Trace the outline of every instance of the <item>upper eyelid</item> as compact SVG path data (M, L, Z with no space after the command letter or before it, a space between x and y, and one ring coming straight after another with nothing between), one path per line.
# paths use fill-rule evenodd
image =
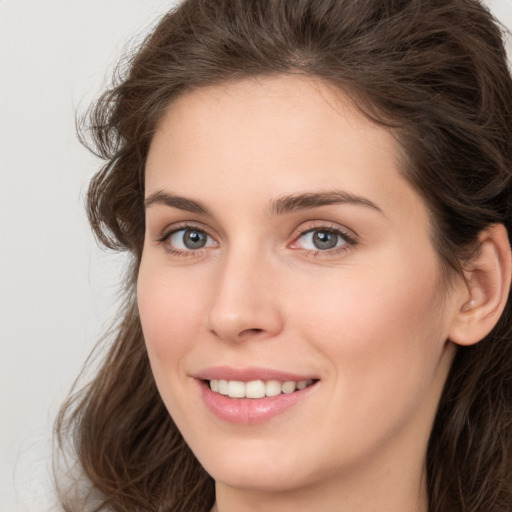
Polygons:
M335 232L340 234L353 242L357 242L359 239L359 235L355 231L335 222L316 220L311 221L306 221L305 223L301 223L294 231L294 241L300 236L313 231L320 231L322 230Z
M343 231L339 229L332 229L313 228L302 232L297 236L293 240L290 245L296 244L302 238L316 231L323 232L321 231L333 233L345 241L345 245L355 245L358 241L353 237L352 237ZM323 250L319 249L319 251L324 252L328 252L336 249L334 248L328 249ZM308 249L309 252L313 249Z
M190 223L186 223L182 225L178 224L173 224L169 225L161 231L155 242L157 246L162 246L167 253L177 256L197 257L202 254L203 250L211 249L213 247L204 246L196 249L190 248L191 249L177 248L171 242L173 235L181 231L191 230L203 232L209 238L214 241L216 247L219 243L216 238L211 235L207 230Z
M291 241L287 245L295 242L302 236L313 231L320 231L322 230L336 232L341 236L346 238L347 242L357 243L359 239L358 235L352 230L333 221L319 220L309 220L302 223L294 229L291 235ZM181 221L169 224L157 233L157 241L163 241L167 239L174 233L181 230L194 229L203 232L218 243L220 243L219 236L208 227L200 222L194 221Z
M204 227L201 223L197 223L193 221L187 221L185 222L181 222L169 224L161 230L157 236L158 240L163 239L168 237L172 234L181 230L194 229L203 232L212 238L216 239L209 229Z

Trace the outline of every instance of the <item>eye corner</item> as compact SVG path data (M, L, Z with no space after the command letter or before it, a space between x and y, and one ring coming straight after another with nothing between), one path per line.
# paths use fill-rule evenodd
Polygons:
M302 225L296 229L292 241L289 245L291 249L305 251L305 256L310 257L327 256L336 255L352 248L358 243L358 239L356 235L349 234L347 230L336 224L323 222L325 223L309 223Z
M196 256L200 256L204 250L219 247L219 242L204 228L194 224L184 223L169 225L159 233L155 240L155 244L163 247L167 253L173 256L181 256L185 257Z

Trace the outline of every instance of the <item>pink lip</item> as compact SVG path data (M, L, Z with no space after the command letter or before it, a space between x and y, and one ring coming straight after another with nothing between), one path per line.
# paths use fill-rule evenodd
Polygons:
M204 371L195 376L198 381L201 395L205 404L214 415L225 421L237 424L258 424L272 419L303 400L312 392L317 389L318 382L302 390L287 394L281 394L277 396L258 399L238 398L231 398L212 391L206 381L213 379L238 380L244 382L248 382L252 380L269 380L273 379L283 381L291 380L296 381L316 379L312 377L295 375L290 373L260 368L238 369L223 367L215 367Z
M319 377L312 375L300 375L267 368L249 367L251 368L240 369L224 366L215 366L201 371L194 375L195 379L204 380L220 379L229 380L235 380L243 382L247 382L255 380L269 380L290 381L317 380Z

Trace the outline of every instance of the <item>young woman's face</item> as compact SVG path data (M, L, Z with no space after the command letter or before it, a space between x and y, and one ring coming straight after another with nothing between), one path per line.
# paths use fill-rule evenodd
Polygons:
M250 489L281 490L351 481L357 474L380 476L420 470L435 411L453 355L453 347L446 341L456 302L442 282L439 262L431 243L428 211L418 195L400 174L400 150L392 134L363 117L341 93L318 81L295 76L250 80L186 93L171 106L157 129L149 153L146 170L146 235L138 283L138 305L151 365L162 399L190 447L209 473L223 485Z

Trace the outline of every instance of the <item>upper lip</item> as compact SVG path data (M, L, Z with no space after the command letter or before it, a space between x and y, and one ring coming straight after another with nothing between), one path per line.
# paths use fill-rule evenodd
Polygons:
M200 380L211 380L216 379L221 380L231 380L244 382L248 382L256 380L265 380L294 381L317 380L318 377L308 374L299 374L273 369L261 367L235 368L226 366L213 366L200 371L193 376Z

